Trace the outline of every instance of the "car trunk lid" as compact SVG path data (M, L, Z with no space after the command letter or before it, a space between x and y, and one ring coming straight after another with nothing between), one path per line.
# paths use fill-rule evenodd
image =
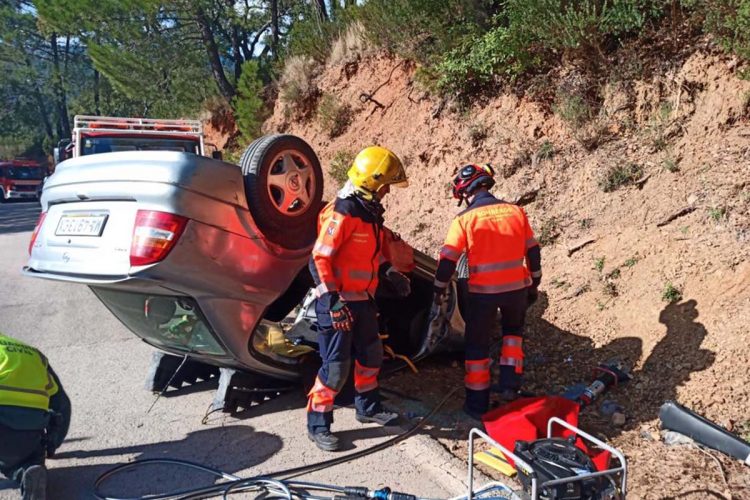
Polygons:
M86 275L91 278L101 277L105 281L127 276L130 268L129 254L134 222L137 210L137 204L129 201L113 202L95 202L85 202L56 204L49 207L46 216L32 247L28 267L34 271L70 275Z

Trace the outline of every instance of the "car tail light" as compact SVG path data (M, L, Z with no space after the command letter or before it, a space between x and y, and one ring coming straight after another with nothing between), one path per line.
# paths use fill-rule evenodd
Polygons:
M29 245L28 250L29 255L31 255L33 247L39 232L44 222L46 216L46 212L41 212L37 223L32 233L31 238Z
M164 259L174 246L186 226L188 219L184 217L168 213L155 211L139 210L136 216L130 253L130 266L140 266L155 263Z

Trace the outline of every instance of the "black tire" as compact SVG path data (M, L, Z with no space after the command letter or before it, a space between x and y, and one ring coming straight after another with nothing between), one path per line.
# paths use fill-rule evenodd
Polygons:
M319 160L310 146L301 138L291 135L269 135L257 139L247 147L240 160L240 166L244 177L246 198L252 215L259 228L267 239L286 248L299 249L311 245L316 238L317 218L321 205L323 190L323 175ZM279 185L281 180L284 184L283 188Z

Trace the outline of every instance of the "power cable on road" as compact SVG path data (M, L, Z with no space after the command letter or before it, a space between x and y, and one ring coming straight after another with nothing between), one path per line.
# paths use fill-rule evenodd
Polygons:
M265 485L264 489L280 498L332 498L330 497L316 497L305 494L301 488L308 487L313 490L346 493L347 498L357 498L347 490L355 490L360 493L367 490L360 488L345 488L333 485L288 481L288 479L345 463L379 452L411 437L429 421L461 387L456 387L451 391L423 418L405 431L383 442L347 455L307 465L287 469L245 479L201 464L183 460L166 458L138 460L117 466L101 474L94 483L94 496L100 500L190 500L202 498L211 498L221 495L224 499L231 493L245 491ZM172 492L133 497L123 497L107 496L100 491L103 484L110 480L115 476L124 472L146 466L158 464L176 465L206 472L227 481L212 485ZM404 500L418 500L410 495L396 496L378 489L378 495L369 498L400 498ZM360 499L366 497L359 494Z

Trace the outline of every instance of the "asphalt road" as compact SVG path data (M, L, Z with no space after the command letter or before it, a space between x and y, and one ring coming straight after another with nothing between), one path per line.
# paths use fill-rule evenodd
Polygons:
M25 202L0 205L0 331L38 347L48 356L73 403L73 416L70 433L54 460L49 460L49 499L93 498L92 487L96 477L113 466L140 458L171 457L196 461L237 475L250 476L333 458L318 450L307 439L304 420L304 399L301 394L289 394L233 417L215 412L204 426L201 421L213 396L212 386L168 393L149 411L155 396L143 388L152 350L115 319L85 286L24 277L20 271L26 260L29 239L39 212L38 203ZM464 493L465 464L455 460L428 436L421 434L392 448L359 460L305 476L305 480L374 487L386 487L426 497L443 498ZM114 496L133 496L210 483L210 476L153 465L112 483L106 492ZM335 427L351 452L367 447L401 431L357 424L350 409L337 410ZM9 482L0 479L0 499L19 498Z

